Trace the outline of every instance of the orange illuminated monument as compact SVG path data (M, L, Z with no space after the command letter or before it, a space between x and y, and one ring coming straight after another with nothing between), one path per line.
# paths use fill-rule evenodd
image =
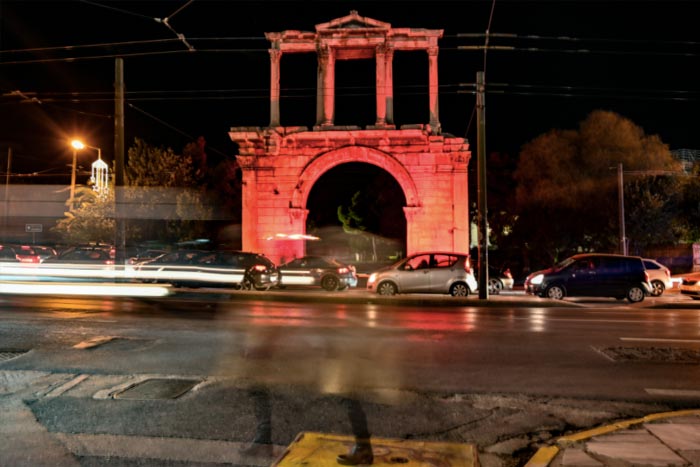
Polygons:
M444 31L413 28L392 28L390 24L361 16L354 10L349 15L315 26L315 33L292 30L265 34L270 43L270 122L268 127L232 127L229 136L240 147L237 159L243 174L242 246L244 250L263 252L272 259L299 257L305 254L305 242L273 242L266 240L279 234L301 235L306 234L307 200L314 183L330 169L345 163L363 163L379 166L395 178L405 197L406 241L407 254L425 250L436 250L469 252L469 234L467 165L471 156L467 140L442 133L438 109L438 40ZM374 60L376 72L376 118L374 124L364 127L335 125L335 85L337 60ZM312 129L302 126L282 126L280 99L280 76L283 55L315 52L317 59L316 121ZM395 127L393 107L393 62L395 53L424 51L428 57L427 123Z

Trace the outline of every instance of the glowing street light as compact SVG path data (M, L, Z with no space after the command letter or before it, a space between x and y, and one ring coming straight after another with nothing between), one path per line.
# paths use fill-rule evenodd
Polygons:
M72 210L73 206L76 180L76 172L77 150L81 150L87 147L88 148L97 150L98 156L98 160L92 163L91 180L93 184L93 188L101 198L107 195L108 189L108 179L109 167L101 158L101 148L88 145L79 140L75 139L70 142L74 149L73 154L71 181L70 204Z

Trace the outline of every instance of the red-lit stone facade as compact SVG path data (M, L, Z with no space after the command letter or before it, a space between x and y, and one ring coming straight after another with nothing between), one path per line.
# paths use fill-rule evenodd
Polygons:
M407 254L428 250L469 251L469 235L467 165L471 155L466 139L441 134L438 111L437 42L443 30L402 28L392 29L390 24L362 17L353 11L347 16L316 26L316 32L287 31L265 34L271 44L270 54L271 62L270 124L267 128L231 128L230 137L239 147L238 161L243 174L242 246L244 250L262 252L274 261L305 255L304 241L271 241L278 234L304 234L306 229L307 200L314 183L327 171L340 164L358 162L375 165L391 173L402 189L406 198ZM334 125L335 89L335 60L376 59L376 124L365 128ZM280 121L280 59L285 53L316 53L318 58L317 103L317 121L312 131L305 127L283 127ZM394 124L392 58L396 50L425 50L429 56L428 124L403 126L397 130Z

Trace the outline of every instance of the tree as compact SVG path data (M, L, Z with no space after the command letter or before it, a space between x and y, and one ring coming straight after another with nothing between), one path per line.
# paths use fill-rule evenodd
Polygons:
M350 245L353 250L362 252L370 239L372 240L372 260L376 261L376 245L374 241L374 236L366 236L367 227L365 224L365 216L361 213L368 211L361 192L355 192L350 201L350 205L346 207L338 206L337 211L338 220L341 222L344 232L351 235L350 241Z
M176 155L172 149L158 148L147 144L144 140L136 138L133 146L129 148L125 174L127 189L124 196L129 206L130 217L136 217L141 230L130 240L160 240L166 242L189 240L203 236L206 232L206 220L210 218L212 209L205 192L198 183L195 166L190 155Z
M69 199L66 204L69 208L62 219L58 220L52 230L58 234L64 242L74 244L91 242L108 243L114 243L115 234L114 203L114 194L111 189L106 197L100 197L91 187L80 186L75 189L75 209L70 210L71 204Z
M212 208L206 193L198 183L191 156L176 155L172 149L157 148L148 144L142 139L136 138L133 146L129 148L125 174L124 200L127 214L126 235L128 243L136 243L143 240L158 240L164 242L184 241L200 237L207 232L206 223L211 217ZM76 191L75 209L65 213L65 217L58 221L54 228L67 243L93 242L97 241L113 243L115 238L115 212L113 186L106 199L99 198L89 187L79 187Z
M515 174L518 218L515 228L517 237L539 263L550 264L565 255L580 251L617 251L619 240L619 221L616 168L621 162L625 171L653 172L678 170L678 164L673 158L668 148L657 135L645 135L643 130L631 121L613 112L597 110L587 116L580 124L577 130L551 130L523 146ZM639 183L625 197L625 206L632 214L645 203L646 215L627 216L628 232L642 232L651 215L659 229L673 232L673 221L663 212L676 202L665 197L655 199L651 192L655 183Z

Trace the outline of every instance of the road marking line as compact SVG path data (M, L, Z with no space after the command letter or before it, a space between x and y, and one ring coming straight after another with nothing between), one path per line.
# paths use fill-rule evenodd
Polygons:
M624 337L620 337L620 340L625 341L653 342L664 342L687 343L695 343L700 344L700 339L677 339L655 338L644 338Z
M89 377L89 375L85 374L81 374L60 386L53 389L48 392L44 397L51 398L56 397L61 395L76 386Z
M672 389L645 388L645 392L652 395L674 396L679 397L700 397L700 390L694 390Z

